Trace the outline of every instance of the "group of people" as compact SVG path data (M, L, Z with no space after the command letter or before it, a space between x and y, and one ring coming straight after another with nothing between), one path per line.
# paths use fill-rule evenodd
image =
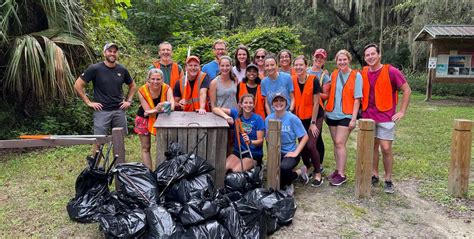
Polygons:
M322 164L326 150L321 135L324 121L328 125L334 147L335 169L327 178L331 185L338 186L346 183L347 140L359 117L373 119L376 123L372 181L373 187L379 184L379 152L382 152L384 168L384 192L394 193L392 179L393 159L392 144L395 132L395 123L404 116L408 106L411 90L403 74L396 68L388 64L382 64L380 49L376 44L369 44L364 49L364 59L368 66L359 71L351 68L352 55L346 50L340 50L334 55L337 67L331 74L323 68L329 54L323 49L314 50L311 66L304 55L293 57L289 50L282 50L276 55L261 48L256 50L252 58L248 47L239 44L232 57L227 55L227 42L218 39L213 45L214 60L201 66L200 58L193 55L186 58L184 69L172 60L172 45L166 41L159 45L159 59L150 65L145 84L137 88L140 106L136 115L134 131L139 135L143 162L151 169L150 137L157 132L153 125L159 112L177 110L206 114L211 112L224 118L229 124L229 143L226 170L231 173L249 170L254 167L261 167L264 155L263 146L270 119L281 121L281 160L280 165L281 187L293 194L293 181L298 178L314 187L320 187L324 181ZM107 134L111 127L122 127L126 130L125 110L129 108L137 87L126 68L116 62L119 48L115 43L104 45L103 53L106 60L89 66L76 81L75 88L78 94L88 106L94 109L94 134ZM85 93L85 86L92 81L94 90L94 102ZM403 92L400 108L397 112L398 90ZM125 98L122 90L122 84L128 85L129 90ZM296 168L302 158L303 166Z

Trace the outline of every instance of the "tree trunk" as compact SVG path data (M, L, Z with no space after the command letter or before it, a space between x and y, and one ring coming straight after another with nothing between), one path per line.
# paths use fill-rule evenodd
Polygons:
M381 8L380 6L381 11L380 16L380 32L379 43L380 53L382 53L383 45L383 29L384 19L385 5L385 1L383 0L381 2Z

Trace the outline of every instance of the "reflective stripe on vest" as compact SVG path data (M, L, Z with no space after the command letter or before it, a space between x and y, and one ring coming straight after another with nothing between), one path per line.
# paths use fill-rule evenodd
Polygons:
M193 87L192 94L191 96L191 90L189 82L187 83L186 84L186 88L184 88L184 77L181 78L179 82L182 99L186 100L185 101L184 109L183 110L187 112L193 112L199 109L200 109L200 89L204 79L206 75L207 74L203 72L199 72L196 78L197 82L195 82ZM206 98L206 102L205 111L209 111L208 103Z
M345 114L352 114L355 99L354 98L354 92L356 77L356 70L351 70L350 74L346 82L343 87L341 98L342 112ZM326 108L326 112L331 112L334 110L336 89L338 78L338 71L337 69L333 71L331 79L331 87Z
M313 98L314 80L316 76L308 73L304 88L302 93L299 86L297 75L293 75L292 78L294 87L295 105L295 113L299 118L303 120L308 119L312 117L314 103Z
M376 108L381 112L388 111L392 109L394 104L392 96L393 90L389 74L389 70L390 66L389 64L385 64L382 68L380 73L375 82L375 87L374 91ZM368 75L369 67L367 66L362 69L363 86L363 90L362 109L363 111L367 110L369 102L370 88L371 87L369 82ZM395 101L395 106L397 103L398 93L397 91Z
M149 90L148 83L147 83L143 85L139 88L140 95L141 94L142 95L148 104L150 108L151 109L155 107L153 100L153 99ZM156 114L154 114L148 116L148 131L154 135L156 135L156 130L153 126L156 120ZM169 88L168 84L163 83L162 86L160 96L160 102L165 102L167 99L167 92Z
M264 107L265 107L264 99L261 93L261 88L259 83L257 86L256 95L254 95L255 99L254 112L262 117L262 119L265 119L265 111ZM239 85L239 96L238 94L239 101L242 96L242 95L247 94L249 93L247 89L246 83L242 82Z
M173 62L171 67L170 80L169 86L173 89L177 81L179 81L183 76L183 71L179 72L179 68L178 64ZM161 65L159 61L154 61L153 64L155 68L160 69Z

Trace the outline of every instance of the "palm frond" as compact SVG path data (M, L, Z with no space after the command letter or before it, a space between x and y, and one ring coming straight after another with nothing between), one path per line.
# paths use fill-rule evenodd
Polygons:
M82 18L84 11L82 6L79 1L75 0L41 0L41 4L42 4L47 15L49 28L59 28L75 34L84 35L83 28L83 23Z
M9 24L9 20L12 18L17 24L21 26L21 22L18 16L17 11L17 7L18 7L17 3L13 0L4 0L4 2L0 4L0 32L1 42L6 42L8 37Z

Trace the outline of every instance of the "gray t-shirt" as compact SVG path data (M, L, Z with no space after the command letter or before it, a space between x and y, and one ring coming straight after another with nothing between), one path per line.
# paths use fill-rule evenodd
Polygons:
M237 103L236 98L237 87L235 83L234 83L229 87L224 86L222 82L221 76L220 75L215 78L216 81L217 79L216 86L216 106L220 108L227 108L229 109L237 107Z

